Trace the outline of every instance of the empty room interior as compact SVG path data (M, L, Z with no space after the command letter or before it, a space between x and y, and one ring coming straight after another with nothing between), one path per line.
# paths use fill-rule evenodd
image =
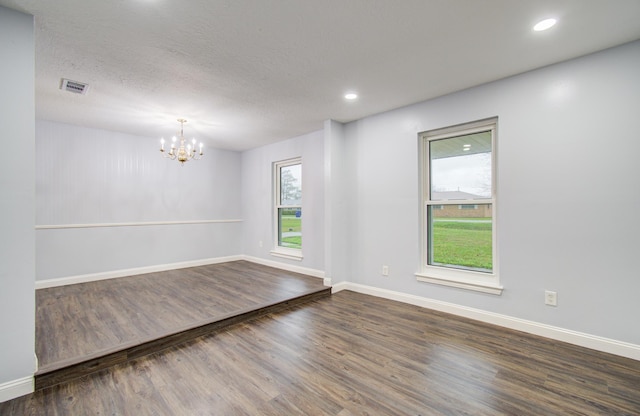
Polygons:
M264 0L171 2L164 0L86 1L0 0L0 119L3 133L0 275L0 414L254 414L357 415L640 414L640 275L634 261L640 250L640 139L640 4L637 0L409 1Z

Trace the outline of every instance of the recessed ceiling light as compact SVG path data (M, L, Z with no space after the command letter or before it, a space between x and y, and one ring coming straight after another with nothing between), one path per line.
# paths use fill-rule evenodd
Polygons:
M359 96L355 93L351 92L344 95L344 98L348 100L354 100Z
M539 22L533 27L534 31L542 31L546 30L550 28L556 24L556 19L550 18L546 19Z

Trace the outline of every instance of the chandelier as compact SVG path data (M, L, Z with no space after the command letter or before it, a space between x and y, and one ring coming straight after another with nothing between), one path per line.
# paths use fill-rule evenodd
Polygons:
M186 162L192 160L198 160L202 158L203 154L203 143L200 141L198 153L196 149L196 138L191 139L193 143L187 144L183 134L183 125L188 121L181 118L177 120L181 125L180 129L179 144L176 149L177 136L173 136L172 139L171 147L168 153L165 150L164 146L165 142L164 138L161 139L161 146L160 151L164 157L173 160L177 159L182 165Z

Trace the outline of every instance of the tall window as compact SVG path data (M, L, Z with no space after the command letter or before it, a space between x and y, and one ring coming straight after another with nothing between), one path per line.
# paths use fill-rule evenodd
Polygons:
M416 274L419 280L499 294L501 290L496 269L495 174L495 148L497 119L491 119L449 128L426 132L420 135L422 150L421 158L423 215L422 240L423 270Z
M302 240L302 163L301 158L297 158L274 163L275 195L275 204L274 209L275 219L274 223L275 227L275 247L271 254L297 258L301 258Z

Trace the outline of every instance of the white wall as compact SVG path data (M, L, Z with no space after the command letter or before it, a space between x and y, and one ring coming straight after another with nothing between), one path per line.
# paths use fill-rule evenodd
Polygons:
M34 157L34 50L33 17L0 6L0 118L3 131L1 142L4 156L0 165L0 188L3 192L0 210L0 402L29 392L33 389L32 376L35 370L34 345L35 328L34 261L35 252L34 241L35 178Z
M353 273L349 281L541 323L584 333L640 345L640 330L636 322L640 312L640 275L636 262L640 244L640 185L638 169L640 120L640 41L627 45L350 123L344 127L344 137L355 149L349 161L357 174L349 198ZM498 116L498 164L497 209L500 279L506 290L499 296L417 282L414 273L420 269L419 241L418 132ZM558 291L558 307L544 306L543 295L545 289ZM382 264L390 265L390 277L383 277L380 273Z
M324 236L324 141L323 130L247 151L242 153L242 169L243 253L253 257L316 270L324 270L325 241ZM273 162L302 157L302 176L303 198L302 231L303 257L301 261L285 259L273 256L269 253L274 247L273 202Z
M353 275L354 259L354 252L350 243L353 222L351 217L357 215L350 203L350 196L355 187L356 179L355 171L351 162L354 158L350 144L356 141L346 141L344 133L344 124L331 120L327 120L324 125L324 169L325 177L324 181L325 205L325 277L331 280L332 285L350 281Z
M44 121L37 121L36 133L37 239L37 280L43 280L237 255L241 254L240 153L207 148L203 159L183 165L160 156L158 139ZM214 223L145 225L149 222L200 221L239 221ZM131 222L131 226L101 227L97 225ZM71 228L42 228L69 224ZM87 228L73 228L79 224L88 224Z

